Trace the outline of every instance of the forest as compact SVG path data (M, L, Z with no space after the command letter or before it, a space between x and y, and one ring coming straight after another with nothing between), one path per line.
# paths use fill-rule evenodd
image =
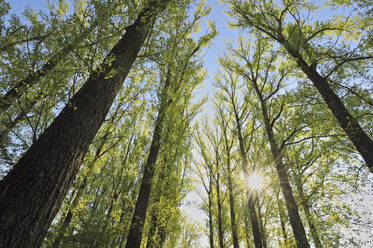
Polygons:
M373 247L373 0L41 0L0 0L0 248L294 248L338 248Z

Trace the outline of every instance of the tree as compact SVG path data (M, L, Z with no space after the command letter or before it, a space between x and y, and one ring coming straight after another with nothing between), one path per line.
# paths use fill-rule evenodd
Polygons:
M248 89L248 93L253 92L258 100L262 117L262 121L271 151L276 170L285 200L287 210L294 235L297 243L297 247L310 247L292 190L287 173L287 170L283 161L283 150L286 143L295 133L304 128L304 125L297 125L284 140L279 141L274 132L274 128L276 123L279 119L284 110L285 99L275 101L274 96L282 89L282 85L288 76L290 69L285 67L275 71L275 66L277 55L276 51L271 50L271 44L268 40L259 35L255 37L255 47L250 53L249 46L240 41L238 49L232 51L237 58L245 63L242 67L239 61L225 60L223 63L227 69L238 73L246 82ZM256 106L255 101L251 105ZM276 109L275 104L280 106ZM247 99L251 98L249 95Z
M283 1L278 4L268 1L257 1L255 0L246 2L233 0L225 1L230 4L231 13L237 20L236 26L248 28L252 30L257 30L280 44L303 72L313 84L320 94L342 128L354 145L373 174L373 140L364 130L352 114L332 87L336 84L332 78L332 75L344 73L342 71L348 71L352 67L364 66L364 62L369 61L372 57L372 52L369 45L369 38L358 34L365 30L359 24L353 25L353 21L340 22L336 20L321 22L307 23L307 18L302 15L302 11L313 12L313 6L303 1ZM333 40L334 34L338 37L343 36L347 32L355 32L359 40L356 46L346 45L346 39L341 41L337 40ZM321 43L327 44L324 48Z
M8 247L32 247L39 246L44 238L47 229L57 212L65 195L76 175L83 158L89 146L101 125L113 101L137 56L156 19L159 12L167 7L168 1L149 1L139 14L135 22L127 28L126 32L110 52L102 63L90 76L84 85L50 126L30 148L27 152L1 182L0 219L1 226L0 235L0 245Z

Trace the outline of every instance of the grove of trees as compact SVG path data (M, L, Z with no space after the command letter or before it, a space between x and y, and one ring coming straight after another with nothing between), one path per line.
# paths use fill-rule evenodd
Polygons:
M223 248L316 247L373 247L373 211L373 10L371 1L245 0L201 1L195 0L75 0L70 3L64 0L47 0L46 8L35 10L29 6L19 15L13 10L21 5L0 0L0 248L38 247L189 248L198 247ZM219 36L229 40L215 23L219 17L213 10L218 4L231 21L225 24L238 35L224 44L224 52L218 54L214 65L206 62L206 54L211 53ZM212 77L207 75L209 69L217 72ZM200 92L204 87L208 89L208 95Z

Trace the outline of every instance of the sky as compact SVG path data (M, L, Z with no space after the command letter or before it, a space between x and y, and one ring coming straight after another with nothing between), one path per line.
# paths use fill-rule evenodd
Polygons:
M228 8L217 0L208 0L208 5L211 5L212 10L209 16L203 20L202 27L203 25L202 32L206 31L207 22L211 21L215 22L219 33L213 41L212 45L206 52L203 58L205 66L208 70L207 78L205 81L204 87L198 91L197 96L203 96L207 95L212 96L214 92L213 84L215 75L218 70L217 60L219 56L223 56L225 50L227 46L226 43L230 41L234 41L238 38L239 30L234 30L228 27L228 23L232 20L223 12ZM202 224L206 218L205 214L197 207L201 203L200 196L195 192L188 194L185 202L191 203L183 206L183 209L190 218L190 221L200 221ZM20 16L25 6L28 6L32 8L36 11L40 9L46 9L48 4L47 0L7 0L10 4L12 8L10 13L15 13ZM203 113L214 113L211 111L212 105L210 101L205 104ZM320 13L320 18L330 17L331 13L326 10ZM201 246L203 246L208 242L205 236L201 242ZM367 207L372 204L372 202L366 202Z

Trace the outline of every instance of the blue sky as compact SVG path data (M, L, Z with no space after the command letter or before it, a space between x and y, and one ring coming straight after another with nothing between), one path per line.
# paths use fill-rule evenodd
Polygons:
M217 61L218 57L222 55L226 47L226 42L230 40L236 40L238 36L237 30L233 30L228 27L228 23L231 19L223 12L226 10L225 4L221 3L217 0L208 0L208 5L211 6L212 10L208 17L203 20L201 32L204 32L208 21L213 21L216 25L219 33L214 40L212 45L206 52L203 58L205 66L208 70L208 75L203 88L199 90L197 96L201 96L208 95L212 96L214 90L212 85L214 80L214 76L218 69ZM33 8L35 11L40 10L46 9L48 5L48 0L7 0L10 4L12 8L10 13L15 13L20 16L26 6ZM206 110L211 108L211 104L207 103L204 107L204 112L210 112ZM73 0L70 1L70 7L72 7Z

